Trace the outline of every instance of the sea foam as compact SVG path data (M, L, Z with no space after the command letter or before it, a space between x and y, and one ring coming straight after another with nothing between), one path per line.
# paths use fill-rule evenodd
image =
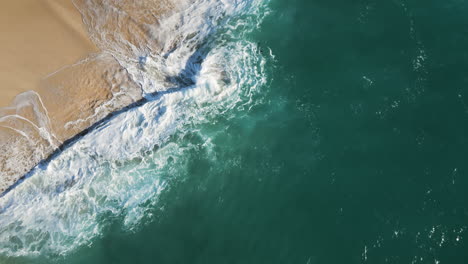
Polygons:
M224 115L227 119L233 109L247 109L255 104L255 96L260 94L260 89L267 81L265 70L266 59L259 50L258 45L248 40L247 36L249 32L256 29L266 12L265 1L247 0L243 1L229 0L202 0L193 2L185 2L172 13L147 30L154 36L158 36L163 47L160 51L153 50L146 40L135 43L126 38L118 39L125 43L108 42L116 37L92 38L103 47L111 47L105 51L115 58L141 86L145 100L144 104L128 109L104 122L84 136L78 139L51 160L35 168L24 181L0 199L0 254L5 256L66 255L82 246L91 244L94 239L102 234L109 215L123 217L124 228L130 230L136 227L158 201L158 197L169 185L167 179L183 172L175 170L174 164L184 159L184 153L195 146L180 144L178 139L189 133L200 133L196 127L211 121L218 115ZM210 145L208 135L199 134L206 146ZM106 28L97 26L98 31L90 34L105 34ZM92 12L83 16L97 15L107 20L105 15ZM81 12L91 1L82 1Z

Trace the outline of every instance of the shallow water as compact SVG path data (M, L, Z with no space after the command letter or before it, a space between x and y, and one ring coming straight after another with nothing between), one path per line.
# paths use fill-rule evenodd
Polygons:
M158 79L148 70L143 75L136 70L132 73L146 88L148 102L117 115L62 152L48 164L36 169L32 175L0 201L0 260L6 263L467 263L468 245L466 240L468 226L467 159L468 150L467 102L465 102L468 39L465 30L468 4L459 1L428 3L427 1L261 1L229 10L230 1L205 2L218 8L209 8L214 14L226 13L208 34L186 74L190 78L175 82L183 85L168 90L158 86ZM177 73L181 69L176 62L162 66L157 59L145 62L147 69ZM174 58L193 58L182 46ZM152 91L167 91L156 95Z

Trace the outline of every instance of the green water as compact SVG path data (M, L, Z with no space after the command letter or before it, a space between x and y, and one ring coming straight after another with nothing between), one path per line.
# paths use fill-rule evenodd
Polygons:
M276 59L269 59L269 83L262 90L261 101L249 110L244 109L232 110L236 117L231 119L218 116L216 122L197 128L212 136L213 149L208 150L196 133L185 135L178 143L200 146L188 150L183 160L174 163L174 170L167 177L169 185L142 223L132 231L123 231L120 218L102 219L110 223L101 236L90 245L52 262L65 263L335 263L468 263L468 89L468 2L451 0L441 1L368 1L276 0L270 3L271 14L264 20L261 29L248 36L258 43L265 55L271 49ZM33 263L51 261L34 259Z

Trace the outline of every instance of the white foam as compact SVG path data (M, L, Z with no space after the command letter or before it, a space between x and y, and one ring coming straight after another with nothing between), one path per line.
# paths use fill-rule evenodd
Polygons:
M182 164L187 146L180 145L178 140L170 137L191 132L198 126L221 114L227 116L233 108L247 108L255 104L253 97L266 82L265 59L257 49L257 45L242 38L246 30L254 29L265 12L263 1L207 0L200 1L175 15L180 19L170 18L162 24L161 35L176 39L181 36L186 40L194 31L199 33L192 41L181 41L166 59L160 56L152 55L147 58L144 70L131 59L115 54L121 62L142 85L150 101L142 106L131 109L117 116L85 136L61 153L46 166L36 168L30 177L0 199L0 254L9 256L54 255L65 255L83 245L89 245L96 236L100 236L107 222L100 218L109 214L123 217L125 228L132 229L147 215L147 211L156 203L160 193L168 186L167 177L176 173L174 163ZM188 69L196 75L186 74L193 80L193 85L167 90L175 83L167 82L162 77L182 75ZM202 64L190 60L196 51L204 57ZM186 21L177 27L173 26L170 21ZM150 94L156 91L166 91L166 93ZM169 33L177 28L173 36ZM254 17L254 23L248 21Z

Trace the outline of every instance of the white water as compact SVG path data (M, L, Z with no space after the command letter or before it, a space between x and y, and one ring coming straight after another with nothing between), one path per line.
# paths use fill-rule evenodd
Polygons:
M244 39L244 34L258 27L265 12L262 1L205 0L186 7L162 21L159 33L165 37L165 43L178 43L176 49L165 58L167 54L139 53L142 49L134 48L135 57L129 57L116 46L109 50L142 86L150 102L120 114L91 132L63 151L48 164L34 169L30 177L0 199L0 256L65 255L81 246L91 244L93 239L101 235L106 222L103 216L123 216L125 228L130 230L137 226L148 213L148 208L157 203L159 194L168 187L165 179L176 174L173 164L182 159L187 148L196 147L177 144L186 132L196 133L197 127L206 122L211 122L219 115L229 116L233 109L247 109L254 104L253 97L266 82L265 59L257 49L257 44ZM189 79L192 84L187 86L177 78L169 82L166 76L182 76ZM142 67L137 58L143 55L146 61ZM208 136L200 135L208 147L210 143ZM202 62L194 60L197 56L203 58ZM154 95L155 91L168 91Z

